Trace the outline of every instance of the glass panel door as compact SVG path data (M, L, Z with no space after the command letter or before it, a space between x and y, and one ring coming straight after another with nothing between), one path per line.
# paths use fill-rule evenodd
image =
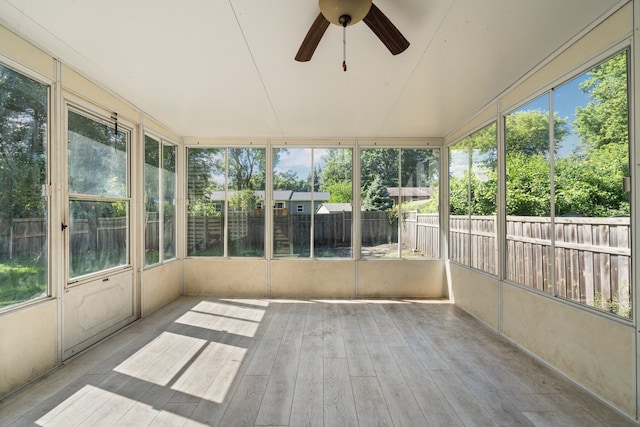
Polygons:
M134 320L136 315L134 275L130 260L130 182L129 178L130 162L129 155L131 132L108 120L75 111L70 108L68 112L67 140L68 144L67 170L68 178L66 219L69 228L65 229L67 261L67 287L62 296L63 304L63 360L73 355L112 333Z
M93 274L109 269L129 264L128 232L129 204L128 161L129 133L70 110L68 116L68 190L69 224L68 273L70 281L82 276Z

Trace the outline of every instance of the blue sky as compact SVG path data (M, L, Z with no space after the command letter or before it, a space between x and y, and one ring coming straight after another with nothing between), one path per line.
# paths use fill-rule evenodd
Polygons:
M297 174L300 179L306 179L309 175L311 171L311 154L312 150L309 148L287 148L287 151L281 151L279 158L278 163L274 169L276 173L292 170ZM315 166L324 166L322 159L328 152L328 149L320 149L316 148L313 152L314 162Z
M576 117L575 112L577 106L586 106L592 99L580 89L579 85L589 77L585 73L554 89L553 90L553 108L560 118L566 119L569 126L570 134L566 136L560 149L558 155L563 156L572 151L576 146L579 141L572 124ZM549 111L549 100L548 93L528 103L515 111L519 111L535 109L545 111Z

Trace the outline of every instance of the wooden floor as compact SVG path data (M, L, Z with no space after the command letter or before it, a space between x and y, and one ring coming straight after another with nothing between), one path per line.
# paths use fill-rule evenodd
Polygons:
M594 426L635 425L586 393L543 366L456 307L443 301L375 301L214 299L183 297L90 349L32 385L0 402L0 425L77 426L138 426L155 425L178 426L357 426L385 425L394 426Z

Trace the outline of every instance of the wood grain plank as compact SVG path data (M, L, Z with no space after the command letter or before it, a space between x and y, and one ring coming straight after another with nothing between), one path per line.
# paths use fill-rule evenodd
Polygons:
M357 426L358 422L353 393L346 359L342 359L338 358L334 359L324 358L323 380L324 396L323 412L325 425L332 426Z
M220 422L221 426L238 427L247 426L245 427L254 426L261 402L265 392L268 380L268 376L255 376L245 375L242 379L230 402L228 407Z
M402 347L395 350L394 355L405 379L408 387L412 392L414 397L429 425L432 426L463 426L462 422L458 417L444 395L433 380L429 375L427 370L420 362L419 358L411 348Z
M375 377L352 377L351 380L355 402L356 409L359 423L366 426L394 426L392 419L378 382Z
M298 366L294 393L289 424L291 426L316 426L320 427L324 425L323 405L324 405L323 375L322 338L318 336L306 336L303 342L300 358Z

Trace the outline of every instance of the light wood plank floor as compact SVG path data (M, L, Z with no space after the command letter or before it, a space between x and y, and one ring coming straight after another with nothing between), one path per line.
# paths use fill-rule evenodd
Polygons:
M138 426L155 425L178 426L387 426L630 426L634 424L571 383L552 372L453 305L440 301L400 300L339 301L318 300L217 299L182 297L69 361L40 380L0 402L0 425L77 426Z

